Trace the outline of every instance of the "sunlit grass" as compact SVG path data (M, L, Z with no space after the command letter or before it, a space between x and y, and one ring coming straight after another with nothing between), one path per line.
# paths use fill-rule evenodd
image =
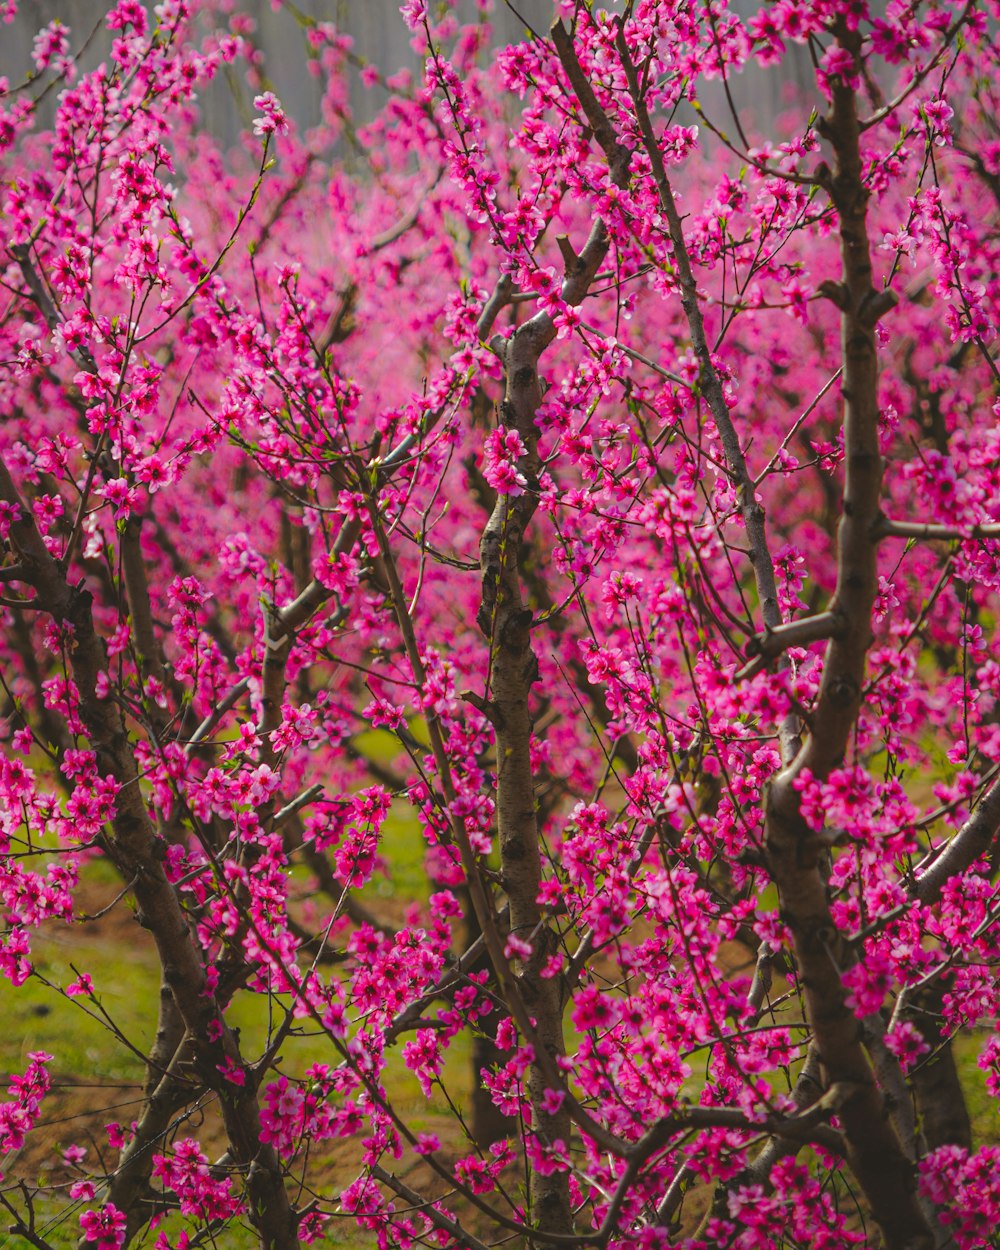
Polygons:
M54 1250L78 1244L80 1204L70 1202L64 1190L68 1180L60 1159L60 1147L76 1142L88 1146L88 1164L113 1168L116 1153L108 1148L104 1125L113 1121L127 1125L141 1112L146 1054L154 1040L159 999L159 965L150 936L138 923L126 897L100 917L70 925L50 924L32 934L32 959L36 974L21 987L5 992L5 1028L0 1031L0 1071L9 1076L24 1070L29 1052L50 1052L53 1089L43 1105L43 1113L20 1158L0 1160L3 1171L43 1187L55 1179L63 1188L41 1195L36 1203L37 1231ZM387 870L363 892L363 902L375 914L398 920L410 904L425 904L430 889L424 869L425 843L413 811L397 800L385 822L379 848ZM412 1131L435 1130L457 1154L466 1148L461 1140L448 1141L450 1117L447 1100L439 1094L428 1101L401 1058L402 1040L388 1052L382 1078L388 1099ZM240 1032L241 1049L249 1062L259 1059L284 1015L285 1001L243 991L235 999L226 1017ZM360 1170L356 1142L321 1143L310 1150L309 1178L330 1206ZM295 1077L314 1063L339 1064L342 1056L330 1039L306 1021L281 1051L280 1070ZM99 911L117 897L122 885L108 863L95 859L83 867L80 894L91 911ZM466 1106L471 1085L470 1039L460 1034L448 1052L443 1077L451 1099ZM364 1247L374 1242L347 1217L330 1222L330 1236L337 1245ZM218 1244L237 1250L257 1244L252 1232L230 1225L219 1234ZM364 747L389 760L399 755L399 745L389 734L371 734ZM60 993L82 971L92 977L96 1002ZM179 1128L180 1135L213 1135L211 1107ZM4 1230L0 1235L2 1250L27 1250L27 1239ZM178 1216L158 1231L182 1228ZM6 1228L11 1218L0 1212L0 1228Z

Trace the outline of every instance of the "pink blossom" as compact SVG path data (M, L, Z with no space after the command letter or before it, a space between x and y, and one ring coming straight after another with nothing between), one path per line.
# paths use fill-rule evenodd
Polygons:
M93 984L89 974L83 973L65 987L65 992L69 997L80 996L93 996L94 992Z
M96 1244L98 1250L116 1250L124 1244L127 1215L108 1202L98 1210L87 1210L80 1215L80 1227L87 1242Z
M505 943L504 954L508 959L517 958L522 960L530 959L533 953L533 947L529 942L512 933L507 936Z
M253 105L262 115L254 120L253 127L254 134L265 138L276 133L286 134L289 129L288 119L277 98L273 92L268 91L254 97Z

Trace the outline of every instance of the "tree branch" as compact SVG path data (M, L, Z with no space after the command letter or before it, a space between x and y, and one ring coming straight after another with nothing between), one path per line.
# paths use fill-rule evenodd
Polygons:
M745 653L752 660L734 675L734 680L741 680L755 675L771 661L791 648L805 646L817 641L836 637L844 624L836 612L828 611L782 624L755 636L746 644Z
M368 1169L374 1179L386 1185L412 1205L414 1211L422 1213L436 1228L445 1233L459 1246L464 1247L468 1250L489 1250L488 1246L465 1228L457 1221L437 1210L434 1203L412 1189L396 1176L376 1163Z
M757 497L755 482L749 471L739 437L732 421L719 373L715 365L706 333L693 270L681 219L624 32L624 24L619 20L616 41L645 152L656 184L660 205L667 222L681 295L681 304L688 324L693 349L700 366L700 386L718 431L731 479L735 487L746 532L762 618L766 630L772 631L782 624L773 562L767 538L765 512ZM782 756L787 763L793 756L798 744L798 729L795 716L789 715L779 728ZM597 112L610 124L591 92L591 105L583 104L597 135Z
M875 541L887 538L895 538L934 541L971 541L993 539L1000 539L1000 523L977 523L970 526L952 526L939 524L898 521L880 515L873 524L872 536Z
M9 536L37 592L56 622L72 631L73 645L69 650L72 675L79 694L79 712L101 773L114 779L119 787L107 853L124 880L135 878L134 895L143 924L151 932L167 986L194 1044L196 1068L201 1079L217 1093L226 1130L236 1160L248 1169L246 1182L252 1220L266 1250L294 1250L298 1246L297 1221L283 1183L280 1162L272 1147L261 1144L259 1110L254 1088L231 1083L222 1073L244 1067L236 1039L226 1022L215 996L206 992L206 969L187 917L163 869L164 843L152 824L142 796L136 760L117 703L97 695L99 677L107 677L107 656L94 628L90 593L69 585L60 566L49 553L29 511L24 506L4 462L0 460L0 498L15 509Z
M963 872L991 848L1000 829L1000 779L994 781L972 814L940 853L923 861L916 869L913 895L922 903L929 904L937 901L947 881Z
M769 867L778 889L783 915L792 932L800 980L825 1086L841 1085L851 1091L840 1108L849 1161L890 1250L931 1250L935 1240L916 1195L912 1167L885 1112L884 1102L860 1039L859 1021L848 1006L841 974L851 960L830 914L823 868L826 846L804 819L795 780L806 767L821 780L842 761L857 722L871 632L871 613L877 591L876 544L871 534L879 514L882 474L878 431L877 348L869 311L874 292L867 222L868 190L863 179L856 93L839 78L834 78L832 111L821 125L837 159L834 173L823 167L821 179L837 211L841 241L842 338L845 470L842 514L837 537L837 583L829 611L843 623L829 643L809 736L792 764L770 783L765 814L765 843ZM860 36L840 22L835 31L839 44L856 59L862 54Z

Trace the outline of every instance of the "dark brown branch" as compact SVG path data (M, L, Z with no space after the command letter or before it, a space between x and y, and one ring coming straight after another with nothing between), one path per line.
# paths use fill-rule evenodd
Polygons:
M134 515L126 521L121 543L122 571L140 678L143 684L151 677L165 687L166 679L161 646L155 634L146 568L141 548L142 517ZM169 722L166 712L152 699L144 704L151 728L157 741L162 739Z
M35 304L42 316L50 333L55 331L61 323L60 315L32 260L30 247L26 245L13 245L10 250L20 269L29 291L31 300ZM93 375L97 374L97 365L89 349L85 347L69 351L71 357L83 371Z
M283 1183L280 1162L272 1147L261 1144L259 1111L255 1088L231 1083L222 1072L244 1068L236 1038L228 1026L215 996L206 993L206 969L192 929L162 866L166 845L155 831L142 796L137 765L118 704L97 694L99 680L108 676L104 646L95 632L90 593L67 582L64 572L48 550L4 463L0 460L0 497L15 509L9 537L37 593L57 623L72 630L73 645L69 652L73 678L79 694L79 713L102 775L113 777L119 788L106 851L124 881L135 878L134 895L141 921L153 937L166 985L192 1040L197 1076L217 1094L235 1160L247 1169L246 1182L251 1216L265 1250L294 1250L298 1246L297 1221Z
M771 989L773 978L773 966L776 952L767 941L762 941L758 949L754 973L747 999L749 1023L757 1024L763 1011L763 1004Z
M745 653L752 661L734 675L736 680L752 676L790 648L806 646L814 642L835 637L843 624L836 612L828 611L782 624L754 636L746 646Z
M520 495L499 495L481 536L482 601L477 619L489 643L488 701L496 738L497 782L496 809L502 880L509 900L511 933L531 943L531 953L518 961L517 992L529 1016L533 1017L536 1057L527 1081L535 1134L546 1144L570 1141L570 1113L565 1104L553 1114L546 1109L545 1092L553 1086L548 1069L565 1050L563 1031L563 990L557 979L544 977L541 970L557 948L557 939L538 902L541 873L541 852L531 756L532 719L529 694L537 675L537 662L531 643L532 610L524 604L519 567L526 531L537 504L535 482L539 467L536 415L544 394L537 370L541 355L557 336L549 314L540 311L497 348L504 367L504 423L518 431L528 452L520 463L529 485ZM530 1216L540 1230L569 1236L574 1232L567 1173L561 1170L546 1174L532 1168L530 1183ZM609 248L603 221L597 220L580 255L572 251L561 293L567 304L581 303Z
M619 188L627 185L629 164L631 156L629 149L619 143L610 120L598 101L591 85L579 62L571 37L560 18L552 24L550 32L558 57L597 141L605 154L612 180Z
M849 1087L834 1085L819 1098L809 1104L799 1115L792 1117L768 1116L760 1120L752 1119L735 1107L692 1107L667 1116L653 1125L627 1155L630 1162L644 1161L664 1147L674 1135L692 1130L720 1127L754 1133L767 1133L800 1143L813 1142L839 1156L844 1156L845 1146L842 1135L825 1124L853 1094Z
M918 1064L910 1076L920 1129L921 1145L925 1151L933 1151L947 1145L956 1145L968 1151L972 1149L972 1130L964 1092L956 1064L951 1036L943 1012L944 1000L952 981L947 977L938 979L913 993L907 1006L906 1017L918 1029L930 1051L929 1057Z
M931 1250L936 1241L916 1195L912 1167L893 1127L861 1041L859 1022L847 1004L841 973L851 958L831 918L823 866L827 848L803 818L795 780L804 768L820 779L842 763L857 721L871 635L871 614L877 590L877 546L872 533L880 512L882 469L878 435L877 348L870 312L875 298L867 223L868 191L863 179L856 97L853 90L835 78L832 110L821 126L835 153L836 170L822 169L822 181L836 208L841 240L841 326L843 373L845 473L842 514L837 535L837 584L829 610L843 623L827 647L821 685L812 715L811 733L792 764L773 780L767 795L765 838L768 863L779 894L783 916L792 932L801 986L825 1087L840 1085L851 1092L839 1109L847 1143L847 1157L890 1250ZM840 45L857 58L861 53L860 36L840 24L836 33Z
M369 1169L371 1176L376 1180L392 1189L395 1193L411 1204L415 1211L423 1214L437 1228L447 1234L454 1243L469 1250L490 1250L487 1246L459 1223L436 1209L435 1204L413 1190L397 1177L376 1163Z
M969 0L962 12L942 35L940 44L936 51L920 69L907 80L906 84L895 98L882 106L870 117L859 123L859 129L862 133L886 120L918 89L939 63L961 29L967 21L975 6L975 0Z
M274 815L272 824L276 827L280 827L293 816L320 797L324 791L323 783L315 783L305 789L282 806Z
M934 541L972 541L988 539L1000 539L1000 523L975 524L968 526L952 526L939 524L897 521L880 515L873 525L872 534L875 540L890 538L912 539Z
M236 704L248 690L250 685L249 678L244 678L234 684L212 709L208 716L198 725L185 747L185 754L191 756L200 743L212 734L224 717Z
M797 1153L802 1143L783 1135L775 1135L765 1146L739 1179L745 1184L758 1184L768 1188L772 1169L781 1159ZM791 1092L791 1098L796 1107L804 1112L818 1101L823 1092L818 1051L814 1042L808 1049L804 1063Z
M673 1137L694 1130L719 1127L756 1133L771 1133L797 1145L810 1143L819 1145L836 1155L843 1156L844 1148L841 1134L824 1123L835 1111L840 1091L833 1090L823 1099L813 1103L800 1115L789 1118L770 1116L759 1121L752 1120L736 1108L693 1107L667 1116L656 1122L632 1148L626 1157L626 1166L616 1186L596 1240L603 1245L618 1232L618 1219L623 1204L638 1177L645 1162L665 1148ZM675 1204L664 1199L657 1211L657 1222L665 1223L673 1213Z
M502 309L510 303L513 291L513 283L509 274L504 274L498 280L492 294L487 301L477 322L477 335L480 341L485 341Z
M719 373L712 358L681 218L624 33L624 25L619 22L616 42L639 127L643 149L649 160L663 214L667 222L680 289L680 298L700 371L699 382L719 434L730 476L735 487L746 532L763 623L767 631L772 631L782 624L773 562L767 538L765 512L757 497L755 482L749 471L739 437L732 421ZM778 729L783 759L788 763L798 746L798 733L795 718L789 715ZM597 134L597 115L582 101ZM607 120L594 98L592 106Z
M917 868L913 893L920 902L927 904L937 901L946 882L965 871L994 845L1000 827L1000 780L993 783L968 819L940 853Z
M161 1148L173 1118L180 1109L198 1097L204 1087L194 1074L194 1047L185 1037L184 1029L168 987L164 985L161 991L161 1026L147 1065L150 1074L154 1073L154 1061L159 1057L163 1064L159 1080L153 1079L147 1087L145 1104L134 1130L121 1154L118 1165L109 1181L106 1200L125 1213L127 1218L125 1244L129 1245L147 1224L155 1212L153 1201L156 1195L149 1182L155 1149ZM85 1250L87 1242L81 1241L79 1250ZM168 999L171 1006L164 1011Z

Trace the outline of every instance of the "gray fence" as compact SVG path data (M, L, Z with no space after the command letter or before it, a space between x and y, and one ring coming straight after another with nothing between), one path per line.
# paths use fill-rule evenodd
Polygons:
M273 9L269 0L244 0L236 10L253 18L256 24L255 41L264 50L268 79L283 105L301 127L316 124L320 117L321 82L305 70L304 31L291 12ZM80 62L84 69L95 67L110 47L110 35L102 27L112 0L23 0L14 23L0 26L0 73L17 86L31 68L31 44L38 29L57 18L71 29L74 51L90 38L90 45ZM418 69L419 61L409 46L410 34L399 15L399 0L298 0L298 10L321 21L331 21L353 37L356 53L388 72L406 65ZM203 94L202 105L206 128L230 142L246 123L253 93L236 75L222 79ZM498 45L523 38L525 25L511 10L502 7L493 21ZM516 7L526 21L544 27L551 18L551 0L519 0ZM367 120L382 101L378 92L355 89L351 102L360 121ZM474 15L474 5L463 5L469 18ZM43 115L43 122L51 118L51 104Z
M273 9L269 0L242 0L236 10L253 18L257 27L255 38L265 54L268 78L283 105L301 127L318 123L322 84L305 70L304 32L291 11ZM55 18L71 28L73 50L91 39L81 63L84 69L94 67L107 52L111 38L102 23L112 0L24 0L13 24L0 26L0 73L14 85L22 82L31 66L30 53L35 32ZM420 65L409 45L410 35L399 16L399 0L298 0L298 10L321 21L332 21L353 37L357 53L388 72L407 64L415 69ZM794 47L779 74L764 74L753 69L733 79L733 95L755 125L768 131L781 105L782 90L789 82L808 83L811 75L804 49ZM219 79L202 97L205 128L230 143L250 121L252 92L237 74ZM551 0L500 0L492 20L497 46L523 38L527 23L544 32L554 13ZM377 91L367 92L358 85L352 93L352 105L359 120L366 121L382 101ZM729 116L723 116L722 92L710 83L703 91L704 104L729 128ZM49 122L55 102L51 95L42 108L41 124ZM476 20L472 0L465 0L459 10L467 20ZM735 0L736 11L754 11L757 0ZM615 8L615 0L605 0L609 8Z

